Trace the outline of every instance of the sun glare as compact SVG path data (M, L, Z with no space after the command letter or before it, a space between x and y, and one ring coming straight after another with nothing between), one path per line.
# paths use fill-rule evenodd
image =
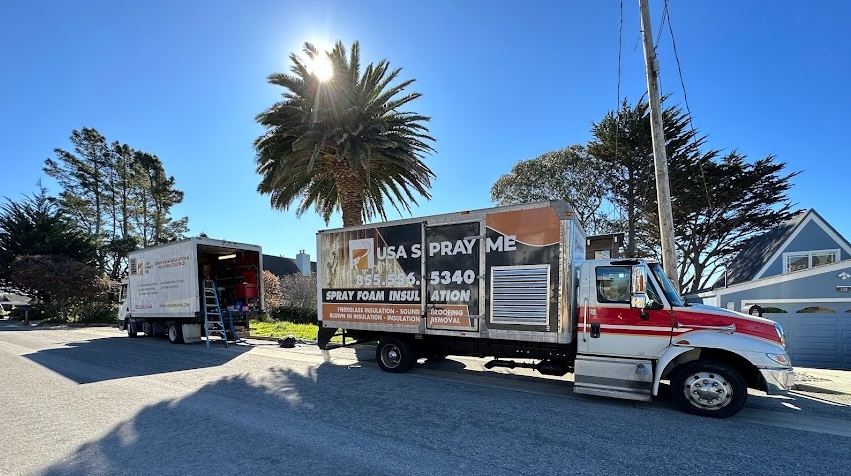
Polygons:
M308 61L308 68L309 72L317 77L321 81L326 81L332 77L333 73L333 69L332 65L324 51L320 49L321 53L318 57Z

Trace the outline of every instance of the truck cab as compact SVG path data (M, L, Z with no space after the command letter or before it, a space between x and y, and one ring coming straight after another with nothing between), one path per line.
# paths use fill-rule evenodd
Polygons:
M128 281L121 282L118 299L119 305L117 314L118 326L119 330L123 331L127 330L131 308L131 304L128 292Z
M793 371L785 349L785 337L781 326L773 321L711 306L687 304L677 292L657 261L645 259L635 260L589 260L580 265L578 286L577 365L577 392L604 395L629 390L617 387L648 387L652 395L658 395L660 380L669 378L672 398L686 412L709 416L729 416L739 411L745 403L748 387L774 394L788 390L794 382ZM608 387L595 384L585 389L583 382L599 379L584 378L583 359L595 364L609 361L610 371L621 361L628 361L630 369L638 361L646 361L646 369L652 369L652 378L610 380Z

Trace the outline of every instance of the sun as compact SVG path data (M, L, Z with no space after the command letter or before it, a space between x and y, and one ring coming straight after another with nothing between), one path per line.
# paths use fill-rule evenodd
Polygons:
M307 67L309 72L322 82L329 80L333 75L333 67L329 59L325 49L319 48L319 55L313 59L307 58Z

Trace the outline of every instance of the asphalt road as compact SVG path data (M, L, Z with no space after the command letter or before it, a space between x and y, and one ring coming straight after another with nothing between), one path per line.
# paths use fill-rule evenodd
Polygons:
M252 346L171 345L161 338L130 339L112 328L26 330L3 323L0 332L0 475L122 475L257 474L554 475L558 474L619 475L747 474L752 475L851 474L851 406L841 400L796 393L782 399L753 393L741 414L726 420L700 418L677 412L666 397L641 404L574 394L565 379L531 377L524 371L481 372L481 359L453 359L438 363L420 363L409 373L397 375L380 372L368 350L335 349L327 363L315 347L282 348L256 340Z

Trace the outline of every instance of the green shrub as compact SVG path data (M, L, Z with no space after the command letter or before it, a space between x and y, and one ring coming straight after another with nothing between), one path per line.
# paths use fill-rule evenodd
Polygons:
M311 324L318 325L317 311L315 309L311 309L292 307L279 307L270 312L270 317L275 321L284 321L299 324Z
M101 302L87 302L74 307L70 320L73 322L88 323L117 323L117 308L112 304Z
M40 303L29 306L29 320L46 320L50 321L59 319L59 312L58 307L50 303ZM23 320L25 315L26 308L22 307L17 307L11 311L10 319Z
M275 321L272 317L269 312L262 312L257 316L255 320L258 322L269 323Z

